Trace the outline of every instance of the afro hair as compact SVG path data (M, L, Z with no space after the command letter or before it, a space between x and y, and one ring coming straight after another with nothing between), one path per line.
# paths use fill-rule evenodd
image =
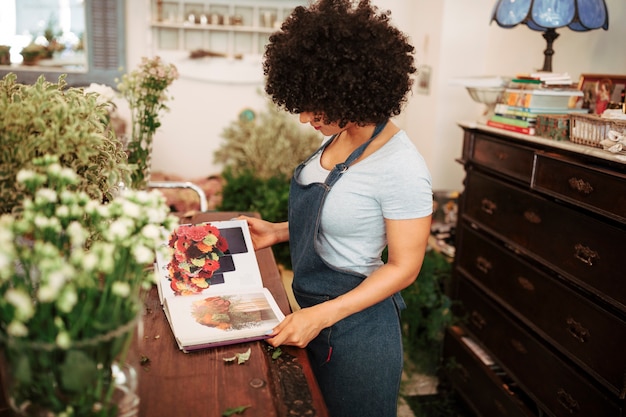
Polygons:
M321 0L308 7L298 6L286 20L279 31L271 35L264 54L263 69L266 79L265 90L276 105L291 113L313 112L327 123L337 122L342 127L350 122L362 125L382 122L400 113L413 83L412 75L416 72L413 54L415 50L408 40L407 36L390 23L390 11L381 12L367 0L361 0L355 6L351 0Z

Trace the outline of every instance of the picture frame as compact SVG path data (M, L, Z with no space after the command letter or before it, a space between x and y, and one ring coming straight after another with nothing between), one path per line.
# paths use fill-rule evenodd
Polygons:
M587 108L593 114L602 114L608 108L622 108L624 101L624 95L626 91L626 75L592 74L581 74L578 85L578 89L584 93L583 97L578 97L574 107Z

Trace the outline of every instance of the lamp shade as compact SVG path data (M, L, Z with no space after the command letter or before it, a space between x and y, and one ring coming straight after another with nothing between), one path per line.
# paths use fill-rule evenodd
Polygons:
M608 31L608 11L604 0L497 0L492 13L491 22L495 21L500 27L511 28L519 24L524 24L533 30L543 32L543 36L547 43L547 47L544 53L544 62L543 71L552 71L552 56L554 52L552 45L555 39L559 36L555 29L568 26L571 30L582 32L601 28Z
M496 21L501 27L510 28L520 24L526 24L530 29L541 31L563 27L567 27L575 31L587 31L602 28L608 30L608 14L606 5L604 0L498 0L493 10L492 21Z

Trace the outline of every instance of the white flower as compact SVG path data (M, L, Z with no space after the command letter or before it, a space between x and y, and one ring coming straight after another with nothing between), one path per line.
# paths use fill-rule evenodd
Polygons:
M34 171L30 170L22 169L17 173L16 178L17 182L20 183L25 183L35 178L37 174Z
M5 299L8 303L13 305L16 309L15 318L23 322L27 321L34 315L35 311L31 300L29 296L24 290L11 288L6 291L5 295Z
M96 93L97 97L96 99L98 104L103 104L111 102L116 96L115 90L109 86L103 84L91 83L84 91L86 94L91 93Z
M134 228L134 225L131 219L126 218L122 218L114 221L110 224L106 234L107 238L111 241L121 241L127 239L130 235Z
M59 201L64 204L68 205L72 205L77 203L77 199L76 193L73 192L68 190L62 190L59 194Z
M154 251L143 245L134 245L131 249L136 262L140 264L149 264L154 261L154 257L155 255Z
M159 227L155 224L148 224L143 227L141 231L141 235L146 239L156 242L163 240L164 233L167 236L167 231L163 230L163 228Z
M124 298L128 297L130 294L131 289L129 283L120 281L115 281L112 285L111 289L112 293L121 297Z
M7 329L7 333L12 336L17 337L24 337L28 335L28 328L22 323L17 321L13 321L8 325Z
M71 245L76 248L81 247L84 245L89 235L87 230L77 221L73 221L66 227L66 232L70 239Z
M108 243L100 243L99 245L92 247L98 258L98 266L99 270L105 273L108 273L114 270L115 265L114 262L114 257L116 250L116 246L112 244Z
M56 191L48 188L42 188L36 191L35 198L35 204L56 203L57 201L57 195Z
M95 270L98 265L99 262L98 255L92 251L91 252L85 253L82 257L81 262L83 270L87 272Z
M79 178L75 171L67 167L63 167L59 173L59 177L65 182L70 183L74 183L79 180Z
M65 218L69 217L70 213L70 209L65 205L58 205L55 210L55 214L56 216L61 218Z
M54 301L57 297L64 284L66 281L66 275L71 275L72 269L65 265L61 270L54 271L46 275L46 280L47 282L40 287L38 292L37 297L40 302L46 303Z
M54 163L50 165L49 165L47 169L48 176L49 175L57 178L62 170L62 166L58 163Z
M122 200L122 212L127 216L131 218L139 218L141 214L142 210L139 205L131 201L126 200Z
M55 341L57 346L58 346L63 349L68 349L71 345L71 339L67 331L63 330L58 333Z
M65 313L69 313L74 307L77 304L78 298L77 294L74 288L66 286L61 293L59 298L57 299L55 304L60 311Z

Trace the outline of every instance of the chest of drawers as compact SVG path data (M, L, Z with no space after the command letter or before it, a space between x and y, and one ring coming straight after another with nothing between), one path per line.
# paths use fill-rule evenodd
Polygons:
M462 324L447 333L444 355L458 365L450 367L449 378L455 388L479 416L625 417L626 391L626 163L576 145L506 133L490 128L462 126L464 131L462 162L466 172L459 208L455 264L451 289ZM468 339L481 346L495 366L477 366L476 358L463 342ZM476 385L466 381L475 379L491 382L482 389L482 399L475 393Z

